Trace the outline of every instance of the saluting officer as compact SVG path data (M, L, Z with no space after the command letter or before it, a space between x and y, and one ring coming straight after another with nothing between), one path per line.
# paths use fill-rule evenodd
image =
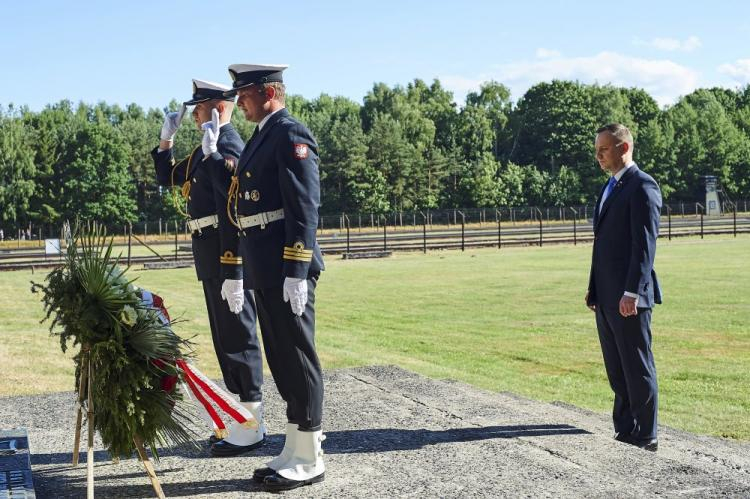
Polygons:
M323 481L325 469L321 451L323 387L322 373L314 342L315 313L314 309L315 287L324 265L316 237L320 199L318 147L310 131L285 110L285 87L281 76L287 65L255 65L237 64L229 67L234 89L224 95L238 95L238 105L248 120L259 124L242 152L230 192L228 208L240 232L245 272L245 286L254 290L267 361L278 389L286 404L287 421L285 444L281 454L253 473L253 478L268 489L283 490Z
M179 188L186 204L187 225L192 232L192 248L198 280L202 282L213 342L226 387L233 393L239 395L240 401L253 415L259 424L255 429L235 423L224 433L211 436L211 453L215 456L230 456L249 451L262 445L265 435L262 405L262 357L256 330L256 309L252 294L244 288L242 259L238 250L237 229L230 224L226 210L226 194L243 145L241 138L230 122L235 98L223 96L228 86L200 80L193 80L193 98L185 102L181 113L168 113L162 127L159 146L152 151L158 184ZM197 126L204 130L202 144L196 147L189 156L178 162L173 157L173 139L182 119L186 106L195 105L192 114Z

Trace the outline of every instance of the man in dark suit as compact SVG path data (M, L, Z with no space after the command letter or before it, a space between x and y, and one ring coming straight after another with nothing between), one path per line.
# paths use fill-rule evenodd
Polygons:
M325 469L321 451L323 387L322 373L314 342L315 311L314 307L315 289L323 264L322 255L316 239L320 198L318 146L310 131L285 110L285 88L281 77L286 65L259 65L237 64L229 67L234 89L226 95L238 94L238 104L247 119L259 125L240 156L228 207L240 232L245 266L245 286L254 290L267 361L280 394L286 403L287 422L285 443L281 454L254 472L253 478L270 490L284 490L323 481Z
M633 161L633 138L629 130L621 124L610 124L598 129L595 143L597 159L602 169L611 175L600 193L594 214L594 245L588 290L585 300L588 307L594 311L606 370L611 387L615 394L613 416L616 439L650 451L657 451L657 412L658 404L656 370L652 352L651 313L654 305L661 302L661 293L653 266L657 241L662 200L660 190L653 178L639 169Z
M259 425L255 428L235 423L224 433L218 432L209 439L214 443L223 438L232 447L230 452L216 452L213 445L210 450L214 456L234 455L254 449L263 443L265 434L262 406L262 357L256 330L256 309L252 294L243 287L243 268L239 250L239 238L226 213L227 191L243 146L243 141L230 122L235 100L224 96L227 86L200 80L193 80L193 98L184 103L182 113L167 113L161 133L159 146L152 151L158 184L179 188L186 204L184 212L181 203L177 207L186 216L188 226L192 233L192 248L198 280L202 282L214 347L226 387L240 398L240 403L252 413ZM172 150L173 138L180 124L186 106L195 105L192 115L197 126L204 130L203 141L183 161L175 161Z

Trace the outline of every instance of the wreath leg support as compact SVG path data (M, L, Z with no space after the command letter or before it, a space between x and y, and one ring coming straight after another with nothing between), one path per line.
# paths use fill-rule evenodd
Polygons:
M165 497L153 466L147 454L141 437L136 435L134 438L134 443L140 459L143 464L147 474L150 480L156 496L160 499L164 499Z

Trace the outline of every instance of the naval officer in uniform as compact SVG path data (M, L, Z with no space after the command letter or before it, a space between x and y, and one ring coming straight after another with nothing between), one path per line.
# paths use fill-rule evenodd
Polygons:
M316 237L319 216L320 194L318 146L310 131L285 110L285 88L282 75L287 66L238 64L228 67L234 87L224 95L238 95L237 103L247 119L259 125L241 153L229 198L228 208L239 231L245 271L245 286L254 290L267 361L277 387L286 404L287 421L285 443L281 454L254 472L253 479L271 490L284 490L323 481L325 469L321 451L323 388L322 373L314 342L315 316L315 288L324 265Z
M234 423L225 434L212 435L211 453L215 456L230 456L249 451L262 445L265 434L262 403L262 357L256 330L256 309L252 294L244 289L242 260L239 254L237 230L230 224L226 210L226 194L244 143L230 122L235 100L224 96L227 86L200 80L193 80L193 96L182 106L195 106L192 115L197 126L204 130L203 141L185 158L177 162L172 154L173 139L185 112L167 114L161 132L159 146L152 150L158 184L179 189L186 203L185 217L192 234L192 248L198 280L202 282L214 347L226 387L240 398L240 402L251 412L259 424L256 429Z

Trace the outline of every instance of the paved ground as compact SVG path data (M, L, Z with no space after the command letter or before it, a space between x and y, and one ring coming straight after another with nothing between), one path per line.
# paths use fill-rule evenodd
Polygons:
M393 367L369 367L326 372L325 447L327 471L325 483L285 493L289 497L736 497L750 497L750 444L697 436L667 428L660 428L660 451L655 455L612 440L609 417L562 404L546 404L507 394L485 392L461 383L431 380ZM0 428L28 427L37 497L86 497L85 451L77 469L70 466L74 419L73 393L62 393L43 396L0 398ZM266 386L267 418L271 434L266 446L247 456L227 459L209 458L205 448L165 450L156 468L167 497L244 497L264 494L249 478L253 470L281 450L283 425L281 401L272 386ZM133 458L113 464L101 449L95 453L96 497L150 497L153 492L139 462Z

